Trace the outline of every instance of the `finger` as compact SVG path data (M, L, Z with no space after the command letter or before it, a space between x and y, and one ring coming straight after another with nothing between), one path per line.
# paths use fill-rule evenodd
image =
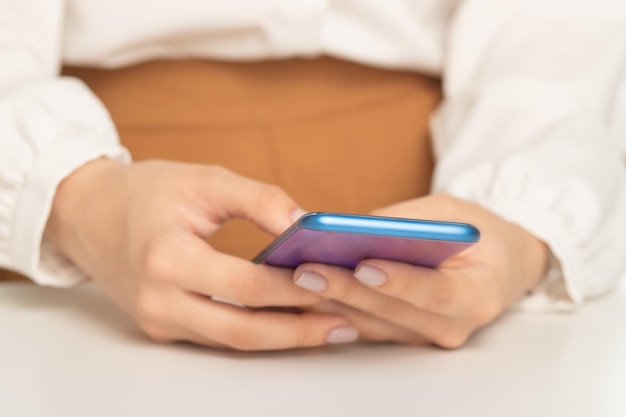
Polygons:
M446 317L426 311L420 309L403 300L380 293L356 280L353 276L351 271L343 268L320 264L304 264L297 268L294 274L296 285L316 292L325 298L329 298L373 315L422 335L428 339L437 342L450 327L450 319Z
M206 181L207 199L211 202L212 212L219 214L216 220L220 223L231 218L242 218L252 221L264 230L274 235L282 233L300 215L304 213L288 194L278 186L266 184L252 179L240 176L222 168L215 168L207 172Z
M251 310L214 302L206 298L191 294L181 295L178 311L177 324L204 339L210 340L233 349L246 351L267 350L279 350L319 346L328 344L349 343L357 340L358 332L345 318L335 315L313 313L293 314Z
M469 300L473 298L469 293L470 289L457 278L458 274L451 274L438 269L421 267L399 262L395 262L377 259L368 259L357 266L354 273L355 278L360 282L382 294L402 300L423 310L445 315L452 316L460 314L466 310Z
M154 279L168 283L189 291L209 296L213 296L254 307L269 306L298 306L309 305L319 301L321 297L293 286L291 275L291 270L287 269L255 264L249 261L215 251L201 239L191 234L178 232L161 237L151 245L150 253L146 255L145 265L148 272Z
M149 338L158 343L164 344L177 343L191 343L197 345L218 349L228 349L228 347L187 329L179 328L181 327L168 326L168 329L163 329L156 333L146 332Z
M225 344L216 342L213 335L208 334L206 326L195 327L191 325L188 319L180 314L174 315L170 313L175 312L180 313L182 309L178 308L181 303L187 303L186 297L200 298L207 302L210 299L199 296L195 296L179 291L174 291L169 294L178 294L175 299L170 296L165 304L171 308L163 310L164 303L159 303L160 309L159 313L150 317L140 317L137 321L144 333L153 341L158 343L165 344L180 342L189 343L219 349L232 349L232 347ZM328 311L325 315L330 316L334 312ZM290 311L287 309L281 310L277 309L274 311ZM345 335L345 330L341 335Z
M339 314L347 318L359 331L359 340L371 342L389 342L419 346L432 343L420 334L412 330L402 327L366 312L333 300L326 300L307 309L307 311L331 313Z
M476 293L477 288L471 278L467 274L446 269L437 269L415 266L404 263L375 259L370 259L359 264L355 270L354 276L363 284L382 294L404 301L422 310L442 315L456 317L462 317L469 311L475 308L475 303L480 299Z

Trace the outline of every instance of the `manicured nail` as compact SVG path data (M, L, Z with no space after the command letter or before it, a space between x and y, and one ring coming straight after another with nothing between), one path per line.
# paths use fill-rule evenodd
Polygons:
M325 278L321 275L317 273L310 271L305 271L293 282L298 286L307 290L315 292L319 292L325 290L327 287L327 282Z
M296 208L292 213L291 212L290 219L292 223L296 221L302 216L307 213L306 211L300 208Z
M334 329L329 332L326 338L326 343L331 344L339 344L355 342L358 338L358 333L357 329L351 326L343 326Z
M361 282L366 285L375 287L379 286L383 284L387 281L387 277L386 273L379 269L368 265L362 265L355 271L354 276Z

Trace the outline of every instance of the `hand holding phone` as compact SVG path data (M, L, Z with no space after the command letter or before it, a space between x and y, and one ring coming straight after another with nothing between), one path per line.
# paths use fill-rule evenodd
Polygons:
M294 268L303 263L321 263L352 268L356 267L361 260L374 258L390 260L422 266L435 267L447 259L461 252L478 241L481 233L475 226L463 223L433 221L365 215L358 215L322 212L305 214L257 256L252 262Z

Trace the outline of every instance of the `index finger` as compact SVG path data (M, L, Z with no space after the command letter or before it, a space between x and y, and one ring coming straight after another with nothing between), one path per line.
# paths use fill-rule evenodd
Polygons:
M148 255L147 266L150 274L156 279L169 282L185 290L209 296L214 296L253 307L274 306L303 306L313 304L321 300L320 296L293 286L291 277L293 273L290 269L259 265L237 257L217 252L201 239L185 231L160 238L162 242Z
M485 292L490 291L487 285L480 285L470 274L459 269L433 268L423 267L380 259L369 259L360 263L355 270L354 275L360 282L381 293L407 302L422 310L446 316L462 316L476 308L476 303L485 298Z
M291 225L293 215L302 211L293 199L281 188L275 185L265 183L249 178L241 176L221 167L212 167L212 169L204 171L206 175L201 177L206 190L202 194L204 199L209 203L211 213L217 222L221 223L231 218L242 218L251 221L264 230L272 234L276 235L282 232Z

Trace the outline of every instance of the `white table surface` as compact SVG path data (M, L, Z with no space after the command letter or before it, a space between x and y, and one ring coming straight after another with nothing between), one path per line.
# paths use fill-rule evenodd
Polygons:
M225 353L186 345L160 346L146 340L131 321L90 285L68 290L42 288L22 283L0 283L0 416L113 416L288 416L292 417L321 416L626 416L626 287L574 314L539 315L526 313L510 313L472 339L466 347L455 351L386 345L345 347L282 353Z

